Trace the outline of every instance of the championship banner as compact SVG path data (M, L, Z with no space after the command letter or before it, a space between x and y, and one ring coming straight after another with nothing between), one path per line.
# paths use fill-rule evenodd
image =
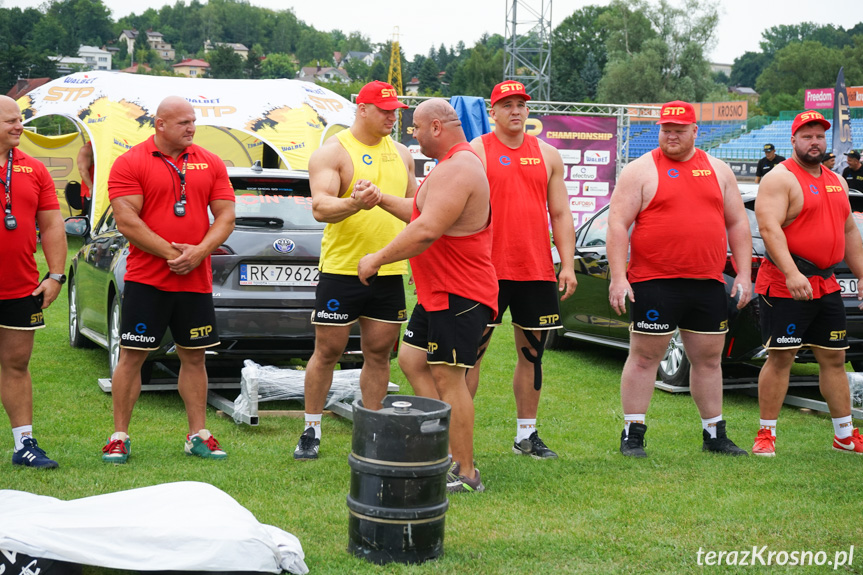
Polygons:
M836 158L833 170L840 175L847 164L847 158L846 153L852 151L852 135L849 108L844 76L844 67L841 67L837 76L834 99L833 118L833 152Z
M309 156L330 136L350 126L353 121L355 106L337 94L315 84L287 79L266 80L206 79L150 76L99 71L77 73L54 80L32 91L18 100L25 122L47 115L62 115L72 120L93 144L95 161L93 220L97 220L108 206L107 184L110 168L118 156L153 135L153 121L158 105L165 97L173 95L186 99L195 110L197 130L194 142L218 154L227 165L248 166L261 158L265 141L278 154L281 168L307 170ZM84 140L80 134L73 134L71 139L48 154L45 146L30 147L32 138L22 138L21 150L35 157L53 162L74 161ZM61 174L66 168L58 165L55 184L65 205L59 182L68 177L81 181L76 166Z
M616 182L617 120L612 117L570 116L539 116L533 124L534 135L556 148L560 152L564 165L564 180L567 190L575 228L584 223L608 203ZM533 133L529 122L528 133Z

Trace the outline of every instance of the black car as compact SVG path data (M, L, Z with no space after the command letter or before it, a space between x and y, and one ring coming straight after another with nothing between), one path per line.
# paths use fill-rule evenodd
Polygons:
M240 366L245 358L260 363L281 363L294 359L308 359L314 350L314 330L311 319L319 273L318 266L324 224L312 218L311 195L307 172L254 168L227 168L236 196L236 227L225 243L211 254L214 304L221 344L208 350L207 364ZM110 207L90 232L87 218L68 218L66 228L68 233L85 237L83 246L72 259L68 272L69 335L71 347L90 347L97 345L107 349L111 374L118 361L121 300L123 295L128 241L118 230ZM169 331L157 351L151 352L143 371L146 378L154 362L177 364L175 348ZM355 325L341 363L343 367L359 367L362 362L358 329Z
M609 212L607 206L576 230L575 271L578 283L575 294L561 303L561 319L563 327L552 334L547 344L550 349L562 347L563 337L623 349L629 349L629 315L619 316L611 308L608 297L609 273L606 246L607 223ZM758 367L766 358L766 351L762 348L758 306L756 297L740 311L736 306L736 300L729 295L736 275L729 251L724 274L728 305L729 327L722 356L724 376L745 374L749 366ZM840 284L846 310L849 348L845 355L855 370L863 371L863 312L857 306L857 280L843 262L836 267L836 276ZM659 368L658 376L665 384L687 387L690 366L678 331L674 333ZM743 192L743 198L753 238L752 271L753 289L759 266L765 258L765 250L754 213L755 192ZM852 194L851 201L854 218L863 234L863 194ZM797 362L815 362L814 356L807 347L798 352Z

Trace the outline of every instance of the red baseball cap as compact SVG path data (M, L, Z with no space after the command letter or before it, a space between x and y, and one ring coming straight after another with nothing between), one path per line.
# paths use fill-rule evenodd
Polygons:
M492 91L490 101L492 107L498 101L504 98L515 95L521 96L527 101L531 100L531 97L526 93L525 86L520 82L512 80L508 80L500 83L495 86Z
M386 82L378 81L374 81L365 85L360 91L356 101L357 104L372 104L383 110L394 110L400 108L408 108L409 106L399 101L394 87Z
M820 112L814 111L807 111L805 112L799 113L793 122L791 130L793 136L798 129L806 124L813 122L817 122L823 126L825 130L830 129L831 125Z
M672 101L663 105L660 114L660 118L655 124L664 124L668 123L679 124L692 124L697 122L695 111L692 104L682 101Z

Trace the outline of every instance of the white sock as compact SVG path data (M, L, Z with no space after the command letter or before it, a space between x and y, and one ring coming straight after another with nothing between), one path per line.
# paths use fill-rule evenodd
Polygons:
M703 429L707 431L712 439L716 439L717 433L716 424L723 419L722 418L722 414L713 418L707 419L701 419Z
M776 437L777 420L772 420L760 419L760 429L770 429L772 437Z
M852 415L839 418L832 418L835 436L840 439L849 438L852 434L853 430Z
M127 433L120 431L116 431L111 435L110 440L119 440L124 442L129 439L129 437ZM192 436L190 435L190 440Z
M625 422L624 430L626 437L628 437L630 424L635 423L645 424L646 418L646 414L624 414Z
M315 431L315 437L320 440L322 435L321 420L322 422L322 414L313 414L305 413L305 421L304 430L312 427Z
M517 433L515 438L515 442L518 443L523 440L529 438L536 430L536 418L532 419L517 419Z
M23 438L28 437L32 438L32 425L27 425L18 427L12 429L14 440L14 452L20 451L23 447Z

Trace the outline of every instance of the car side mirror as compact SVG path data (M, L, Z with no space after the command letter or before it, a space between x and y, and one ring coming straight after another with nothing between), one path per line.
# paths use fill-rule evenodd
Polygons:
M82 237L86 236L90 230L89 218L85 216L74 216L65 219L64 222L65 233L68 235Z

